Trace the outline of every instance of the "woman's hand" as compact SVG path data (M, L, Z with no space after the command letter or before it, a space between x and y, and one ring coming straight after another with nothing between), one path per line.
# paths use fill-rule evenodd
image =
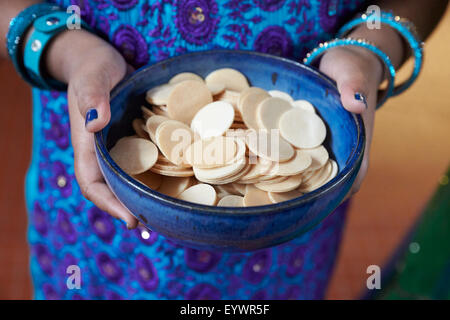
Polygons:
M363 48L347 46L349 47L338 47L331 49L325 53L320 62L320 70L336 81L344 108L353 113L361 114L365 125L366 133L366 145L364 157L357 177L353 185L349 195L358 191L365 176L369 165L370 148L373 130L378 88L382 80L384 67L381 61L371 52Z
M74 152L74 164L76 177L83 195L101 209L107 212L114 217L124 221L129 229L136 228L137 220L117 199L107 186L104 180L98 165L94 148L94 133L105 127L110 120L110 90L126 75L127 65L123 58L111 45L99 38L87 32L79 31L66 31L57 37L48 49L46 57L46 66L49 73L57 79L68 83L68 100L72 143Z

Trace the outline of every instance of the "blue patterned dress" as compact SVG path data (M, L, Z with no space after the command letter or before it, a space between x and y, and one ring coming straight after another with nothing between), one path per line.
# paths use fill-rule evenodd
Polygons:
M346 204L342 205L314 230L297 239L273 248L242 254L200 251L181 247L153 231L150 235L143 229L128 231L123 223L114 219L83 198L75 179L66 94L33 89L33 154L26 181L26 197L29 216L28 236L31 254L31 269L36 299L298 299L319 299L323 297L334 263L345 218ZM235 48L265 52L299 59L319 42L331 38L342 21L356 12L364 1L360 0L141 0L60 0L55 2L64 8L72 4L80 5L83 19L90 25L109 39L132 66L137 67L186 52L217 48ZM66 268L71 265L78 265L81 271L81 289L68 289Z

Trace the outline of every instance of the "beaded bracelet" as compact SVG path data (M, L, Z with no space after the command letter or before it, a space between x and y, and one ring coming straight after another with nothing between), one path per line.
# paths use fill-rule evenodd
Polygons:
M6 39L7 50L15 68L24 80L34 85L35 83L28 74L24 65L21 50L22 44L24 39L23 38L26 32L36 19L51 12L59 11L61 9L57 6L46 3L39 3L26 8L10 21L10 24Z
M336 39L322 43L317 47L307 54L303 61L305 65L310 65L320 56L327 50L335 47L348 46L356 46L364 48L372 52L382 61L386 68L389 72L388 77L388 84L387 89L383 90L379 90L378 97L377 109L381 107L392 94L393 92L396 72L394 67L391 62L389 57L382 51L373 44L369 42L364 39L345 38L343 39Z
M343 26L337 33L337 37L342 37L346 35L357 26L368 22L372 20L385 24L393 28L403 37L410 47L412 55L414 58L414 68L409 79L403 83L395 87L394 86L393 97L403 92L410 87L417 78L422 68L424 55L423 51L424 43L420 39L413 23L404 18L395 15L389 12L384 12L376 13L374 12L370 14L362 14L360 17L350 21Z

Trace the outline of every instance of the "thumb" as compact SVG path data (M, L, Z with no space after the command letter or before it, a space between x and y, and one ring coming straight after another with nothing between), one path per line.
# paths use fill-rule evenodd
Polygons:
M90 73L81 73L69 82L74 95L80 114L85 120L85 127L88 132L96 132L104 128L110 120L110 104L109 106L110 91L112 87L111 80L106 72L94 72Z
M368 101L370 92L368 80L356 77L352 77L352 75L342 75L338 76L336 80L338 89L341 95L341 101L345 109L350 112L360 114L364 112L368 107Z

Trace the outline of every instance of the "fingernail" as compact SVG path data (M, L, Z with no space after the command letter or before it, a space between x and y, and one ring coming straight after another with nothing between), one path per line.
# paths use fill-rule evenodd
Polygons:
M354 99L363 103L366 109L368 108L367 101L367 100L364 94L358 92L356 93L355 93L354 97L356 98Z
M98 113L96 109L89 109L87 113L86 112L85 125L86 127L88 123L98 118Z

